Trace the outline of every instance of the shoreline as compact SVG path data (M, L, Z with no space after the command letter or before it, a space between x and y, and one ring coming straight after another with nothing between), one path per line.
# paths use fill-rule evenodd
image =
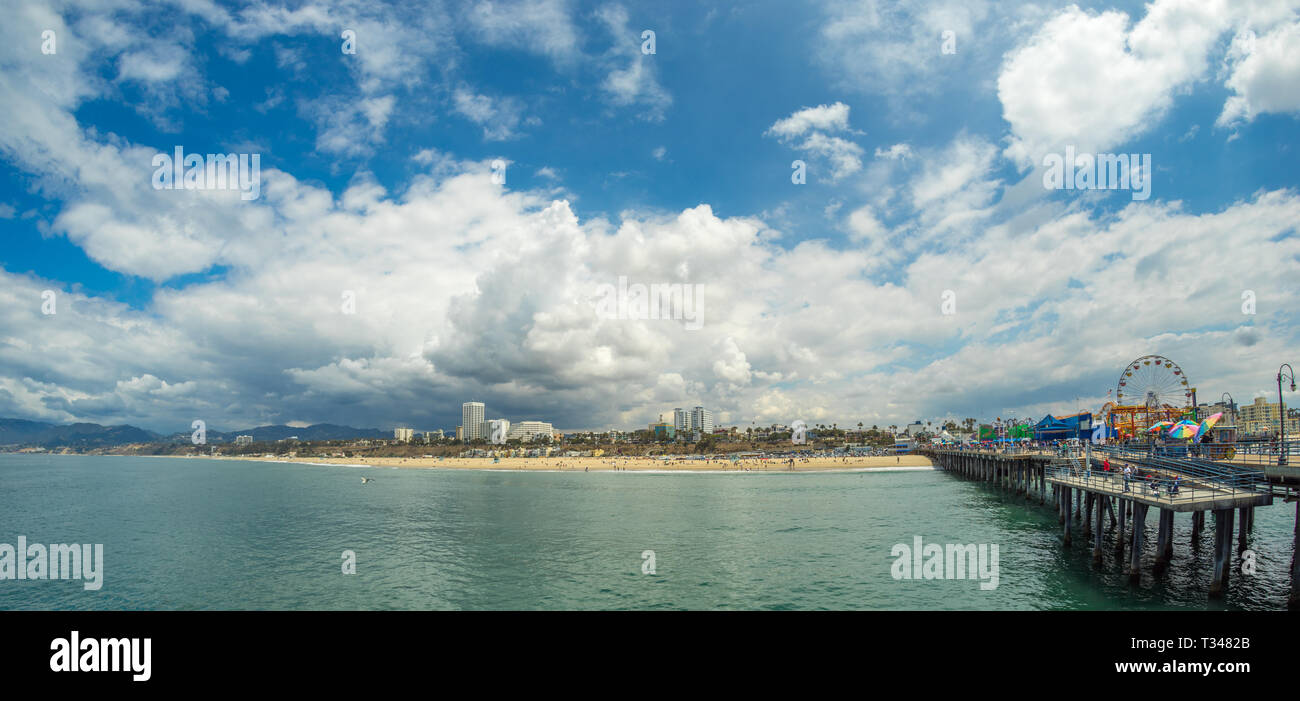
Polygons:
M739 474L757 473L872 472L922 471L937 469L926 457L908 455L841 458L812 458L796 461L791 470L789 464L776 460L688 460L680 459L664 460L640 457L518 458L502 458L495 462L490 458L409 458L361 457L343 458L232 456L123 456L257 462L365 468L472 470L507 472L638 472L652 474L694 473Z

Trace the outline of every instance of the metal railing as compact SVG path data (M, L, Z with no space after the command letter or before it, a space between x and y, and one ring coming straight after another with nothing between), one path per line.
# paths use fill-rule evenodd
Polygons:
M1130 446L1099 446L1092 449L1091 476L1101 472L1109 479L1110 475L1099 468L1108 457L1112 462L1112 472L1122 471L1124 464L1134 467L1135 481L1149 494L1193 499L1267 491L1268 487L1263 471L1251 466L1220 462L1195 456L1195 452L1163 450L1173 446L1140 447ZM1133 482L1128 487L1133 490Z
M1066 480L1074 486L1097 491L1103 490L1155 499L1162 502L1177 503L1260 493L1260 477L1254 474L1220 475L1200 474L1167 467L1140 466L1127 479L1120 466L1113 463L1110 471L1104 471L1095 461L1089 469L1073 462L1061 461L1047 467L1047 477Z

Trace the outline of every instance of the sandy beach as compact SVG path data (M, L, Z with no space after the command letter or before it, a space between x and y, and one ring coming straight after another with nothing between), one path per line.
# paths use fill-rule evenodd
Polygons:
M227 457L217 457L208 459L240 460L422 469L534 470L539 471L623 471L743 472L762 471L773 472L792 471L787 461L751 459L732 461L724 459L702 460L606 456L578 458L551 457L547 458L502 458L496 461L491 458L403 458ZM926 457L905 455L901 456L796 459L792 470L796 472L878 469L923 469L933 467Z

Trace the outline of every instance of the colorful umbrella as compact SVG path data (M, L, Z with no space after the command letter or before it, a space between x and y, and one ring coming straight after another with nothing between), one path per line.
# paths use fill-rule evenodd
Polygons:
M1202 421L1195 434L1195 440L1200 441L1203 436L1220 420L1224 413L1220 412L1207 417Z
M1185 420L1181 420L1171 428L1168 434L1171 438L1185 439L1193 437L1198 429L1198 425L1191 421Z
M1172 421L1163 420L1151 425L1147 431L1149 433L1154 433L1174 425Z

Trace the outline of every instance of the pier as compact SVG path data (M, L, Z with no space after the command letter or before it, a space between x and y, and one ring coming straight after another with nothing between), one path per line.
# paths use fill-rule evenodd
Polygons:
M1214 551L1210 597L1222 597L1230 583L1234 559L1234 529L1238 556L1246 549L1247 536L1254 524L1254 508L1273 504L1276 497L1297 503L1296 544L1300 546L1300 467L1260 466L1164 455L1144 448L1088 446L1086 450L1068 454L1033 450L984 451L926 447L916 450L947 472L981 482L1040 505L1053 504L1062 528L1064 546L1071 546L1076 537L1091 545L1093 564L1101 564L1106 528L1114 529L1114 550L1121 563L1128 548L1127 572L1132 582L1140 581L1147 543L1145 527L1149 514L1157 519L1156 539L1150 565L1156 574L1169 568L1174 558L1174 521L1176 513L1190 513L1193 541L1199 540L1208 521L1212 522ZM1300 556L1292 556L1290 610L1300 609ZM1126 480L1124 470L1130 468L1134 477ZM1111 471L1102 470L1108 458Z

